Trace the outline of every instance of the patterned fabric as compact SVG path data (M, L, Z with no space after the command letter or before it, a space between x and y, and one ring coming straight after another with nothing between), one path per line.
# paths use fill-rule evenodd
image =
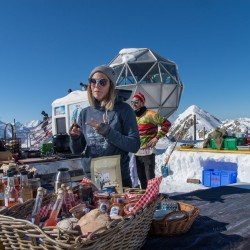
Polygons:
M137 194L128 194L130 193L126 194L126 199L129 199L127 200L132 199L137 197Z
M156 112L152 110L146 110L142 116L138 117L136 117L140 136L141 148L146 148L149 141L154 138L157 137L158 139L163 137L166 135L170 128L171 124L165 117L161 116ZM161 126L160 130L158 130L158 126Z
M81 182L83 184L87 183L91 183L93 182L89 179L85 177L84 176Z
M49 215L49 212L51 208L51 204L47 204L49 205L46 205L40 208L39 213L39 217L40 215L41 220L45 218Z
M131 213L132 213L136 212L139 208L143 208L144 207L148 204L152 202L157 196L159 193L159 187L162 180L163 176L160 176L160 177L149 180L148 183L147 188L144 194L139 200L130 212Z
M53 206L53 203L48 203L50 204L44 205L44 206L40 208L39 213L39 215L41 219L42 220L49 216L49 214ZM66 193L65 198L63 204L66 208L68 211L71 207L72 209L72 204L69 196L68 193ZM78 203L79 199L78 195L76 194L74 194L74 199L75 205Z
M67 211L69 211L72 207L71 198L70 200L70 195L67 193L66 192L64 199L63 205L65 205Z

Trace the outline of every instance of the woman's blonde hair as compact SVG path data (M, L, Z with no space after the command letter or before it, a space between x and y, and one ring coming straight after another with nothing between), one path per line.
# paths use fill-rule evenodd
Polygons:
M103 107L107 110L111 111L113 110L116 96L115 87L113 83L109 80L110 83L109 90L106 96L101 102L101 107ZM89 100L90 106L94 107L92 106L94 106L95 99L92 93L91 87L90 83L87 88L88 102Z

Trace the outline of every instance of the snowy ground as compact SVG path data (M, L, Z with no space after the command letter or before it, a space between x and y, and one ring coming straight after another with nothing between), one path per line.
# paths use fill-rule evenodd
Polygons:
M193 162L196 161L202 161L201 157L197 158L197 154L193 153L189 153L181 152L174 151L171 156L169 161L170 173L168 177L164 178L161 184L160 188L160 192L169 194L169 196L178 194L179 193L184 193L189 192L200 189L205 189L209 188L199 184L187 183L187 178L196 178L201 180L202 172L203 169L200 162ZM220 163L226 163L231 166L235 165L240 166L238 169L238 180L245 183L245 182L250 183L250 169L249 167L250 155L236 154L221 154L203 153L203 159L207 159L201 163L205 163L208 161L213 162L213 164ZM165 162L168 156L174 147L174 143L169 141L168 139L164 138L159 141L157 145L156 160L156 176L161 176L161 167ZM195 144L196 147L202 148L203 142L201 141ZM176 147L180 147L183 142L179 142L181 143L177 143Z

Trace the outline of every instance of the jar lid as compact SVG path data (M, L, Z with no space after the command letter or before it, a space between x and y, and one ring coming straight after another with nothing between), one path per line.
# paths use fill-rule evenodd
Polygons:
M58 171L68 171L70 169L66 168L59 168Z

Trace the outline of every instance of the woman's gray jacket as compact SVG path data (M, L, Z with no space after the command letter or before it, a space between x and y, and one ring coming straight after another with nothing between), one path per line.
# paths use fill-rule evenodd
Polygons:
M81 128L81 135L76 138L71 136L70 145L71 151L74 153L82 153L84 150L83 166L86 176L90 178L90 166L92 158L115 155L121 155L121 162L120 160L122 179L126 179L130 177L129 163L130 159L128 154L129 152L136 153L140 147L140 139L136 120L135 113L129 104L125 103L121 97L117 96L113 111L107 111L96 102L95 107L88 106L82 110L78 118L78 123ZM98 132L91 127L85 124L85 122L91 122L91 119L94 118L101 122L103 121L103 116L105 113L108 117L106 123L102 123L100 129Z

